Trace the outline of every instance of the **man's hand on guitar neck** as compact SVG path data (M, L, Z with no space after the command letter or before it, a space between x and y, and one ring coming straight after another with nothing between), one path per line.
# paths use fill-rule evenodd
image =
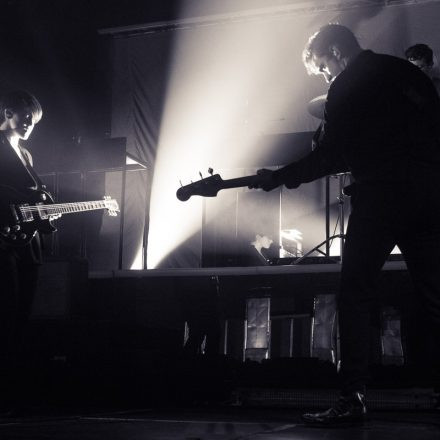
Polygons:
M251 189L262 189L265 191L270 191L274 189L280 185L280 184L275 177L274 172L270 170L262 168L257 171L257 176L255 180L249 187Z

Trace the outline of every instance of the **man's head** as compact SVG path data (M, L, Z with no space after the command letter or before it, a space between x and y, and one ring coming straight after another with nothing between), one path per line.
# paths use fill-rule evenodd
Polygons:
M22 90L16 90L5 93L0 96L0 129L3 131L8 131L11 135L24 140L28 139L33 129L35 124L39 122L42 116L42 108L38 100L31 94Z
M428 45L424 44L416 44L406 49L405 54L407 60L418 67L427 74L429 75L434 63L433 55L433 51Z
M355 36L347 27L337 24L329 24L322 27L314 34L309 39L303 51L303 62L309 74L322 74L328 83L332 82L347 66L351 59L362 50Z

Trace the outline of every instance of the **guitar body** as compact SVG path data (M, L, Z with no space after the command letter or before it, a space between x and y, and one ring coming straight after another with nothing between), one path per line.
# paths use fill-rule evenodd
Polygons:
M44 233L50 233L56 230L51 221L63 215L80 212L105 209L110 216L116 216L119 211L119 207L116 200L106 196L101 200L55 204L50 194L43 190L30 190L19 191L12 187L4 185L0 185L0 240L9 245L16 246L25 245L30 242L35 235L37 231Z
M53 204L53 200L51 196L48 192L41 190L33 190L31 189L20 191L8 186L0 185L0 240L8 245L19 246L23 246L30 242L38 230L42 233L52 233L57 229L52 225L50 217L45 209L38 209L39 205Z

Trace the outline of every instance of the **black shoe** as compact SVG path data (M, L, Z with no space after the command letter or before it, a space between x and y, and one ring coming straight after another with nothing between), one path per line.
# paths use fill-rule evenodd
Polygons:
M315 413L307 413L302 415L302 420L309 425L320 426L330 426L353 425L362 424L366 419L367 410L366 408L364 395L359 392L357 392L349 396L341 396L335 406L323 412Z

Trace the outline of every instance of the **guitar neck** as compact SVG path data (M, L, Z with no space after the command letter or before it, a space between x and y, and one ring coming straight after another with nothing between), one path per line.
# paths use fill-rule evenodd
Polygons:
M21 207L21 210L26 211L34 211L36 210L41 211L45 211L46 213L56 215L61 214L81 212L94 210L107 209L108 201L102 200L98 200L94 201L77 202L56 204L43 205L39 205L33 206Z
M236 188L241 187L252 185L257 179L257 176L253 175L249 176L248 176L237 178L222 180L221 185L222 189Z
M218 173L216 174L193 183L183 186L177 190L176 195L179 200L184 201L188 200L191 196L196 195L207 197L215 197L220 190L224 189L235 188L254 185L257 180L260 177L255 175L223 180Z

